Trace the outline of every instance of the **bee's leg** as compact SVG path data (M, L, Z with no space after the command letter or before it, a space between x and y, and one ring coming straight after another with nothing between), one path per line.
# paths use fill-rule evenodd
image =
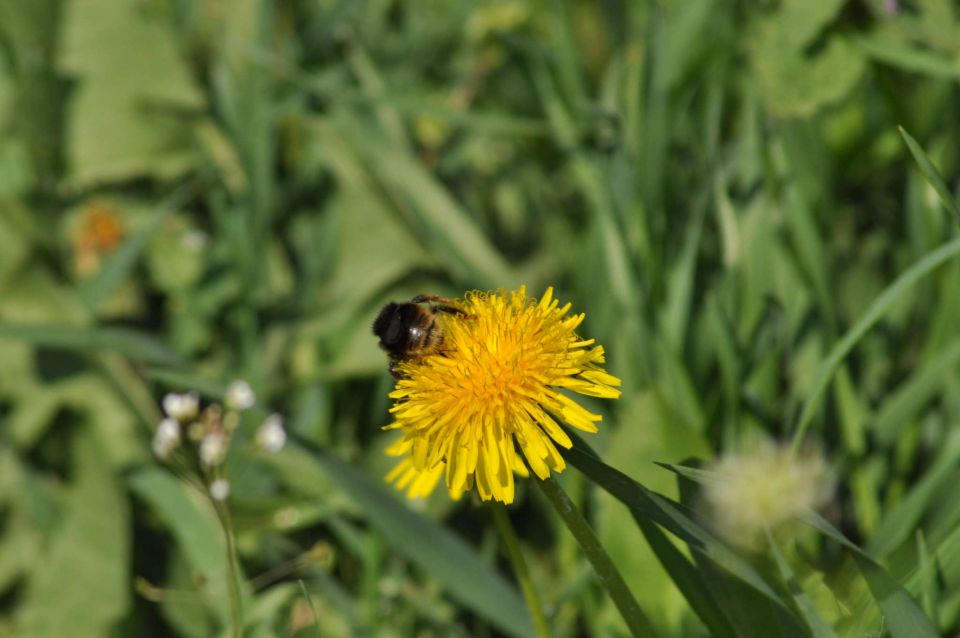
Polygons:
M455 302L448 298L426 294L418 294L411 299L411 303L426 303L426 302L439 304L451 307L455 307Z
M431 303L437 311L463 316L468 316L461 309L457 308L453 300L447 298L431 295L419 294L411 299L411 303L419 304L420 303Z

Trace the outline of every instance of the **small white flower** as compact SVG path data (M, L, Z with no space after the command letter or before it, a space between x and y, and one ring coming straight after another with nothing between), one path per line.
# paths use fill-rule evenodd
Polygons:
M248 409L255 405L255 395L251 387L246 381L240 380L235 380L228 385L225 395L225 403L227 408L240 411Z
M773 530L807 510L821 507L829 498L832 487L826 462L815 449L795 454L786 446L779 446L767 441L749 451L725 455L711 467L717 479L704 485L703 492L713 528L728 542L746 549L755 549L761 545L767 530Z
M169 393L165 395L162 402L164 411L168 417L175 419L181 422L186 422L196 417L199 411L199 395L196 391L186 393Z
M181 441L180 424L175 420L171 418L165 418L160 423L156 429L152 443L152 449L155 455L162 460L166 460Z
M230 492L230 483L226 479L218 478L211 483L209 487L209 493L214 500L221 501L226 500Z
M218 465L223 462L226 455L227 447L227 442L225 437L222 432L214 431L204 436L199 445L199 455L201 463L205 466L210 467Z
M259 446L265 450L271 452L278 452L284 447L287 437L282 418L279 414L274 413L268 416L259 428L256 434L256 441Z

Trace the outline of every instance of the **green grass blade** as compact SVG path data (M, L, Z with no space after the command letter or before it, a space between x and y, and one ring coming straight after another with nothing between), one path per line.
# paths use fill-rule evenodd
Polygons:
M853 42L859 46L866 54L879 62L911 72L927 75L931 77L952 80L960 79L960 66L948 58L918 47L902 44L891 38L885 38L866 36L853 38Z
M842 545L851 551L858 567L875 599L884 615L886 625L892 638L935 638L939 635L926 616L904 588L879 564L818 514L811 510L800 517L806 523Z
M939 600L936 566L934 561L929 552L924 534L922 529L917 529L915 535L917 548L918 564L917 572L920 579L920 596L924 612L936 625L937 611Z
M412 511L380 483L324 450L309 451L293 443L277 455L264 456L264 461L277 469L286 480L295 482L294 487L301 489L317 486L309 496L329 499L329 491L325 486L333 482L360 507L371 523L396 552L420 566L443 586L460 603L474 610L502 631L512 636L523 637L534 635L533 625L519 592L472 551L463 541L440 526Z
M599 460L579 437L567 430L575 446L563 452L565 458L589 479L628 507L635 516L654 522L687 543L691 550L709 559L746 585L756 590L774 604L786 611L788 609L775 591L754 568L693 519L686 508L644 487L627 476Z
M889 445L894 443L901 427L917 414L925 403L933 399L942 391L951 371L960 363L960 343L953 343L937 355L902 384L890 392L879 407L873 421L872 428L877 439L881 443Z
M105 351L112 351L141 363L171 366L177 366L182 364L180 357L159 340L144 333L125 328L81 328L68 326L37 325L9 323L0 323L0 338L8 338L27 342L37 346L62 349L76 352L97 353Z
M926 179L936 191L942 203L956 218L960 223L960 206L950 191L938 169L934 165L923 149L909 133L901 126L898 129L912 155L917 162Z
M838 366L870 328L877 323L902 295L912 288L915 283L941 265L960 253L960 240L953 240L921 258L903 273L878 296L863 315L843 336L833 348L818 370L816 381L802 411L794 430L792 447L795 451L800 445L834 373Z
M836 634L827 622L817 610L808 594L803 588L773 537L768 531L768 541L772 556L783 579L794 598L795 604L806 621L815 638L835 638Z
M948 482L957 479L956 465L960 455L960 438L954 437L948 444L947 448L934 464L895 507L890 510L867 545L867 550L870 555L880 558L885 558L910 537L911 531L915 529L938 491Z
M723 609L714 598L701 573L677 548L668 538L659 526L644 518L635 515L636 522L656 556L694 611L713 636L720 638L735 638L737 634L724 613Z

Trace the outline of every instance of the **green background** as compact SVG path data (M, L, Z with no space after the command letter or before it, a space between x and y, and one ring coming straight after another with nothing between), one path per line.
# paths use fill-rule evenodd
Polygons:
M268 411L279 411L299 444L271 457L237 440L227 462L248 636L526 636L530 623L488 511L470 498L452 504L442 489L425 502L405 504L386 485L390 376L368 326L385 300L525 285L538 297L549 284L587 318L581 331L606 346L609 370L624 380L621 401L586 403L604 415L601 433L588 441L608 463L655 491L678 498L677 476L653 463L707 459L764 435L787 441L803 421L826 454L837 486L823 517L901 581L943 636L960 628L960 374L960 264L957 259L955 191L960 130L960 10L949 0L614 1L0 0L0 636L227 636L230 616L223 537L198 478L152 459L149 443L165 391L195 389L214 401L234 377L250 381L259 401L240 429L249 434ZM645 611L662 635L902 635L913 606L877 595L877 564L810 528L794 530L773 550L741 560L771 582L800 624L768 618L747 591L700 564L693 580L714 585L698 615L660 563L674 544L652 551L630 511L571 468L562 483L590 520ZM538 492L523 484L510 511L555 635L626 636L625 626L570 536ZM94 212L114 223L121 241L100 246L89 222ZM701 620L714 603L726 622ZM917 140L912 154L898 126ZM931 253L943 264L923 270Z

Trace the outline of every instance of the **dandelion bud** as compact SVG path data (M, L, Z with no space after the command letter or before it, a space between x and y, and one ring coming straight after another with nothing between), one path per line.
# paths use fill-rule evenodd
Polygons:
M211 483L209 487L209 492L212 498L217 501L223 501L228 498L230 491L230 483L226 479L218 478Z
M162 402L164 411L169 418L182 422L189 421L197 416L199 409L199 396L197 392L181 393L169 393L165 395Z
M278 452L283 448L286 442L287 435L283 425L283 418L278 414L275 413L268 416L259 428L256 434L256 441L259 446L265 450L271 452Z
M155 455L162 460L166 460L181 441L180 424L175 420L171 418L165 418L160 423L156 429L152 443L152 449Z
M750 451L725 455L712 468L717 478L704 486L704 497L710 512L710 519L717 533L731 544L747 549L756 548L761 544L767 530L773 530L805 511L822 506L830 496L831 486L827 466L822 456L814 450L793 454L789 448L767 442Z
M225 398L225 404L228 409L242 411L253 407L255 403L255 395L251 387L246 381L240 380L235 380L229 384L226 391Z
M219 431L214 431L209 433L201 440L199 448L199 455L201 463L206 467L210 467L218 465L225 459L227 448L227 440L223 433Z

